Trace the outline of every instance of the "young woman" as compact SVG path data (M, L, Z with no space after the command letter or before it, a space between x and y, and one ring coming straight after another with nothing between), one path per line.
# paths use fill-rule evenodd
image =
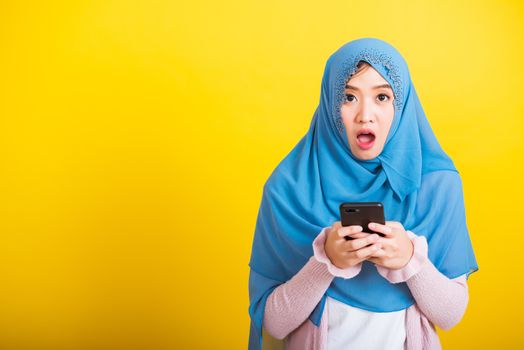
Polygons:
M468 303L467 277L478 269L466 222L461 178L452 161L441 148L427 120L410 77L407 64L398 51L386 42L373 38L363 38L346 43L328 58L322 80L320 101L307 133L275 169L265 184L252 247L249 284L251 324L249 350L261 349L266 333L283 341L287 349L368 349L441 349L434 324L445 330L454 326L461 320ZM370 227L375 232L363 232L360 226L341 227L338 206L344 202L369 202L383 202L386 224ZM348 235L355 239L345 240Z

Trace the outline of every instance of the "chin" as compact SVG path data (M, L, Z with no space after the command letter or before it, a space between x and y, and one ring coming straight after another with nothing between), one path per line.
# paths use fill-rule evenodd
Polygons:
M359 154L354 155L361 160L370 160L375 158L379 155L377 154L367 154L363 155Z
M353 145L354 148L350 147L350 149L353 155L357 158L361 160L370 160L375 158L379 156L381 152L381 150L377 150L373 148L368 150L364 150L360 149L358 145ZM353 150L356 149L356 151Z

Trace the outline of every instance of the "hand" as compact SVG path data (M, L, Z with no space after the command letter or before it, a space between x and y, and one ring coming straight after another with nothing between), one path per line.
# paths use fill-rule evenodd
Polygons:
M385 225L377 223L371 223L368 225L370 229L376 232L383 233L386 237L379 237L378 242L382 243L382 248L374 252L367 260L390 269L400 269L409 263L414 251L414 246L403 226L400 222L392 221L386 221Z
M344 269L358 264L380 249L380 244L374 244L379 238L378 234L362 232L363 228L357 225L353 226L342 227L341 222L337 221L329 228L324 246L325 251L332 264L341 269ZM355 239L348 241L343 237L349 235Z

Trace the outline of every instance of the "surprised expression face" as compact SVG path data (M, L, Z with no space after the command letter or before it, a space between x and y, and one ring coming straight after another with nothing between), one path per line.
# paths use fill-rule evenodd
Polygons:
M350 78L346 84L344 101L341 107L341 117L344 124L350 149L353 155L359 159L364 160L369 160L378 156L383 150L394 116L394 107L393 103L394 95L392 87L372 66L365 62L361 61L358 66L359 68L355 74Z

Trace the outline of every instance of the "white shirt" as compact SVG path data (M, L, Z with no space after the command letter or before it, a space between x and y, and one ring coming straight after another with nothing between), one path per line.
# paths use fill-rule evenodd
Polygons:
M381 350L385 349L392 350L403 350L406 337L405 320L405 310L390 312L373 312L350 306L328 296L326 301L328 309L328 317L327 350Z

